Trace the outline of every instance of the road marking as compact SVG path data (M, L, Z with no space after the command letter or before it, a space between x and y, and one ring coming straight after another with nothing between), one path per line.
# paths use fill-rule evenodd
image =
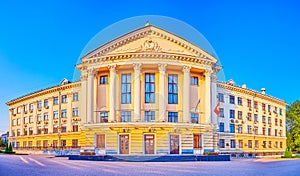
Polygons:
M18 157L25 163L28 164L30 163L21 156Z
M44 164L32 158L28 157L28 159L32 161L41 166L46 166Z
M46 161L48 161L61 165L74 169L84 170L82 169L84 168L80 168L77 166L72 165L72 163L64 163L64 160L56 160L56 158L50 158Z

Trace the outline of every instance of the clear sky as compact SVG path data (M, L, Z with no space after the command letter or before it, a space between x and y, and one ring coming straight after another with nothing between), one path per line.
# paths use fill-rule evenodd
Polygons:
M265 86L267 94L280 98L289 103L300 99L298 76L300 60L300 3L295 0L267 0L263 2L259 0L247 0L241 1L235 0L212 0L208 1L196 0L191 1L187 0L150 0L126 1L122 0L106 1L86 0L82 1L64 0L36 0L20 1L13 0L0 2L0 111L0 134L8 130L8 110L5 103L10 100L34 91L56 85L64 78L72 80L75 65L83 49L90 39L100 31L111 24L130 17L144 15L160 15L172 17L190 24L204 35L214 48L224 68L226 79L234 79L236 83L240 85L246 83L249 88L259 90Z

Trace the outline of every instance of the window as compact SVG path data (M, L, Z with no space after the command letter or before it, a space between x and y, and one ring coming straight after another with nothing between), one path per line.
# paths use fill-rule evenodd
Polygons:
M219 108L219 117L224 117L224 108Z
M281 129L279 132L280 137L282 137L282 135L283 131Z
M271 124L271 117L268 117L268 124Z
M28 110L28 106L26 105L24 105L24 111L26 114Z
M194 144L193 142L194 149L198 149L202 148L201 143L201 135L199 134L194 134L193 137Z
M279 119L275 118L275 126L278 126L278 120Z
M238 119L242 119L242 111L238 111Z
M257 109L258 109L258 102L256 101L254 101L254 108Z
M230 118L235 118L235 110L230 110Z
M66 125L62 125L61 130L62 133L65 133L66 131Z
M53 146L54 148L58 147L58 141L57 140L53 140Z
M106 111L102 112L100 112L100 121L98 122L103 123L107 123L108 121L108 112Z
M176 112L168 112L168 122L178 122L178 113Z
M262 123L265 123L266 121L266 117L264 116L262 116Z
M243 148L243 140L238 140L238 146L239 148Z
M242 125L240 123L238 126L238 133L242 133Z
M78 117L78 108L73 108L72 115L74 117Z
M72 139L72 148L77 148L78 146L78 139Z
M256 125L254 128L254 134L257 135L258 133L258 127Z
M24 117L24 124L27 124L28 122L28 118L26 117Z
M38 114L37 117L37 121L40 122L42 121L42 117L41 114Z
M48 126L44 127L44 134L48 134L48 127L46 127Z
M48 113L44 113L44 120L48 120Z
M235 104L235 97L233 95L229 95L229 100L230 104Z
M276 115L278 111L278 108L276 107L274 107L274 111L273 111Z
M219 126L219 130L220 132L224 132L224 123L222 122L220 122Z
M36 141L36 147L41 147L41 141Z
M219 102L224 102L224 94L220 93L218 93L218 98Z
M230 148L236 148L236 140L235 139L231 139L230 142Z
M59 126L55 125L53 127L53 133L58 133L58 127Z
M258 115L256 114L254 114L254 122L258 122Z
M279 114L282 115L282 109L280 107L279 112Z
M42 130L41 127L38 127L37 130L37 134L40 135Z
M176 75L169 75L168 78L168 103L171 104L178 104L178 76Z
M278 148L278 141L276 141L275 144L275 148Z
M33 128L31 126L29 129L29 135L33 135Z
M251 125L248 125L247 128L247 133L250 134L252 133L252 129Z
M66 118L67 116L67 111L68 110L64 109L61 111L61 114L62 118Z
M144 114L144 121L146 122L150 122L155 120L155 111L145 111Z
M62 147L66 147L66 140L61 140L61 145Z
M53 118L56 119L58 118L58 111L54 111L53 114Z
M16 120L14 118L12 121L12 126L15 126L16 124Z
M247 113L247 120L250 121L252 120L252 114L251 113Z
M255 140L255 148L258 149L259 147L259 140Z
M42 108L42 102L40 101L37 102L37 106L38 110L40 108Z
M105 134L97 134L96 137L96 142L97 140L96 147L97 148L105 148Z
M191 113L191 122L194 123L198 123L198 113Z
M279 123L280 121L280 126L282 126L282 119L280 119L280 120Z
M48 140L44 140L43 143L43 148L47 148L48 146Z
M247 99L247 107L251 108L251 100L249 99Z
M221 148L225 148L225 140L224 139L220 139L219 142L219 147Z
M266 110L266 106L263 102L262 104L262 110L265 111Z
M280 142L280 148L283 148L283 142Z
M32 102L30 105L29 103L29 110L32 111L34 106Z
M263 141L263 148L266 148L266 141Z
M74 92L76 93L73 93L73 101L78 101L79 99L78 92Z
M122 112L121 113L121 122L130 122L131 120L131 112L129 111L124 111Z
M23 147L26 147L27 145L27 141L23 141Z
M108 75L103 75L105 76L100 76L100 84L108 84Z
M265 135L266 135L266 128L264 127L262 127L262 134Z
M271 112L271 105L268 105L268 112Z
M44 107L47 108L49 106L48 101L49 103L48 99L45 99L44 102Z
M130 104L131 102L131 74L122 74L121 79L122 83L121 86L121 103L124 104Z
M20 136L20 129L18 129L17 132L17 136Z
M17 125L20 125L21 123L21 121L19 117L17 120Z
M78 124L76 123L74 123L72 129L73 127L73 132L78 132Z
M155 101L155 74L146 73L145 76L145 103L154 103Z
M268 143L268 147L271 148L272 148L272 141L269 141Z
M54 97L53 100L53 104L56 105L58 104L58 97Z
M25 127L24 131L24 135L27 135L27 129Z
M252 140L248 140L248 148L252 148Z
M276 128L274 134L275 132L275 136L277 136L278 130Z
M191 80L191 85L198 85L198 77L194 76L192 76L190 82Z
M240 97L238 97L238 105L242 105L242 98Z
M235 124L230 124L230 133L235 133Z
M67 95L62 95L61 98L62 98L61 103L66 103L67 101Z
M18 107L17 109L17 113L20 114L21 112L21 107Z

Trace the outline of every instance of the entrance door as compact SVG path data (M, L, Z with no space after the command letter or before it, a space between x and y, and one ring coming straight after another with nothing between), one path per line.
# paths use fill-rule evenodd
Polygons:
M170 144L170 154L179 154L179 135L175 134L171 134L173 135L170 135L170 142L169 140Z
M120 148L118 149L120 149L119 153L122 154L129 154L129 135L127 134L121 134L119 137L119 142Z
M154 154L154 135L152 134L146 134L144 137L145 155L146 154Z

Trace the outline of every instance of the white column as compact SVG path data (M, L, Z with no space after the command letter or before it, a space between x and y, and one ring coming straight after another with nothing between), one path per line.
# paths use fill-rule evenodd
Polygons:
M191 68L192 67L184 65L186 66L183 66L184 79L183 82L183 122L190 122L190 70Z
M141 97L140 80L140 72L141 64L139 63L135 64L133 64L134 66L134 121L141 121L140 110L141 112Z
M160 121L166 120L166 107L165 84L165 72L167 64L158 64L159 74L159 116L158 116Z
M109 65L108 67L110 71L110 104L109 108L110 114L108 120L110 122L115 121L116 119L116 65Z
M211 123L211 76L212 70L208 69L207 69L205 73L205 111L206 119L206 123Z
M89 123L93 123L94 121L93 115L94 113L93 111L94 107L93 102L94 104L94 97L93 99L94 89L93 91L94 87L94 69L92 68L90 69L88 69L88 84L87 89L88 87L87 94L87 111L88 121Z

